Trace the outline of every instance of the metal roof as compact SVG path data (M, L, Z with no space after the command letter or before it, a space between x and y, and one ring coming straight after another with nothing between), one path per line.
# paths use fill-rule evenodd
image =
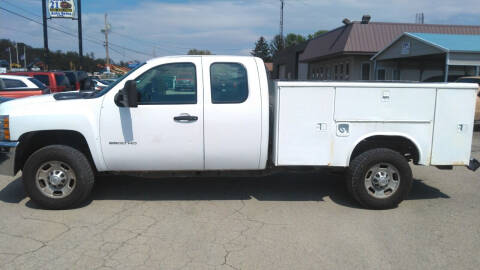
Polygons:
M450 25L421 24L399 23L371 22L367 24L362 24L359 22L353 22L321 35L310 41L304 51L300 56L300 61L308 62L323 58L326 58L340 54L360 54L373 55L391 43L399 36L406 32L417 33L433 33L452 34L475 35L480 35L480 26Z
M446 52L480 52L480 35L468 35L446 34L420 33L405 33L405 35L412 37L429 44L434 46Z

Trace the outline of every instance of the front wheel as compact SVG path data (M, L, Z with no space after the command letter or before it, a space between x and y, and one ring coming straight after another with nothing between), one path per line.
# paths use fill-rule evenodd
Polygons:
M364 207L374 209L385 209L394 208L408 196L412 183L412 171L406 159L399 152L384 148L380 148L367 151L354 158L350 165L347 175L347 188L357 201Z
M48 209L65 209L74 207L83 202L90 193L94 183L94 172L90 163L83 153L71 147L62 145L51 145L38 150L31 155L26 162L22 171L24 184L27 193L33 201L42 207Z

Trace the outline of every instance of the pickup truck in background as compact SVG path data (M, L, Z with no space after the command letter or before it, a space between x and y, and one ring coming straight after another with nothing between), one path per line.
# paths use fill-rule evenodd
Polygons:
M72 91L72 89L69 81L64 72L35 71L29 71L25 72L17 72L5 73L11 75L16 75L27 76L35 78L44 84L49 87L52 93L68 91Z
M475 171L479 166L478 161L470 158L477 85L461 83L299 82L269 82L263 61L259 58L232 56L177 56L152 59L134 69L101 91L59 93L4 102L0 106L0 149L3 154L0 169L1 174L14 175L21 170L25 187L31 199L43 207L51 209L63 209L73 207L84 201L92 189L96 174L100 172L131 173L161 172L166 175L224 175L241 174L262 175L280 170L329 167L346 169L347 189L362 206L375 209L395 208L407 195L412 185L412 172L409 164L447 168L464 165Z

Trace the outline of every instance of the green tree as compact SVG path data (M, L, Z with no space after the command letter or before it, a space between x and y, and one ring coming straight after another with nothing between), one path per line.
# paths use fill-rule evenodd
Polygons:
M194 49L190 49L187 54L190 55L212 55L212 53L208 50L202 50Z
M276 56L279 51L283 50L284 46L284 42L282 37L280 35L276 35L270 43L270 50L272 57L276 57Z
M285 46L286 48L297 45L305 41L306 41L306 39L303 35L291 33L290 33L286 36L285 41Z
M313 34L309 34L308 36L308 40L310 40L319 36L320 35L325 33L329 31L326 30L321 30L317 31Z
M267 42L263 36L261 36L255 44L255 48L249 53L253 56L261 58L265 62L270 62L272 61L272 57L270 52L270 48Z

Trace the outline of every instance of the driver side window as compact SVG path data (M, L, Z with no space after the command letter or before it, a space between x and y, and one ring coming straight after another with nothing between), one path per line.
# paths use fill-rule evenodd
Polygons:
M137 89L139 97L138 98L139 105L158 104L197 104L197 94L196 71L195 65L192 63L173 63L158 66L147 71L138 77L136 79Z

